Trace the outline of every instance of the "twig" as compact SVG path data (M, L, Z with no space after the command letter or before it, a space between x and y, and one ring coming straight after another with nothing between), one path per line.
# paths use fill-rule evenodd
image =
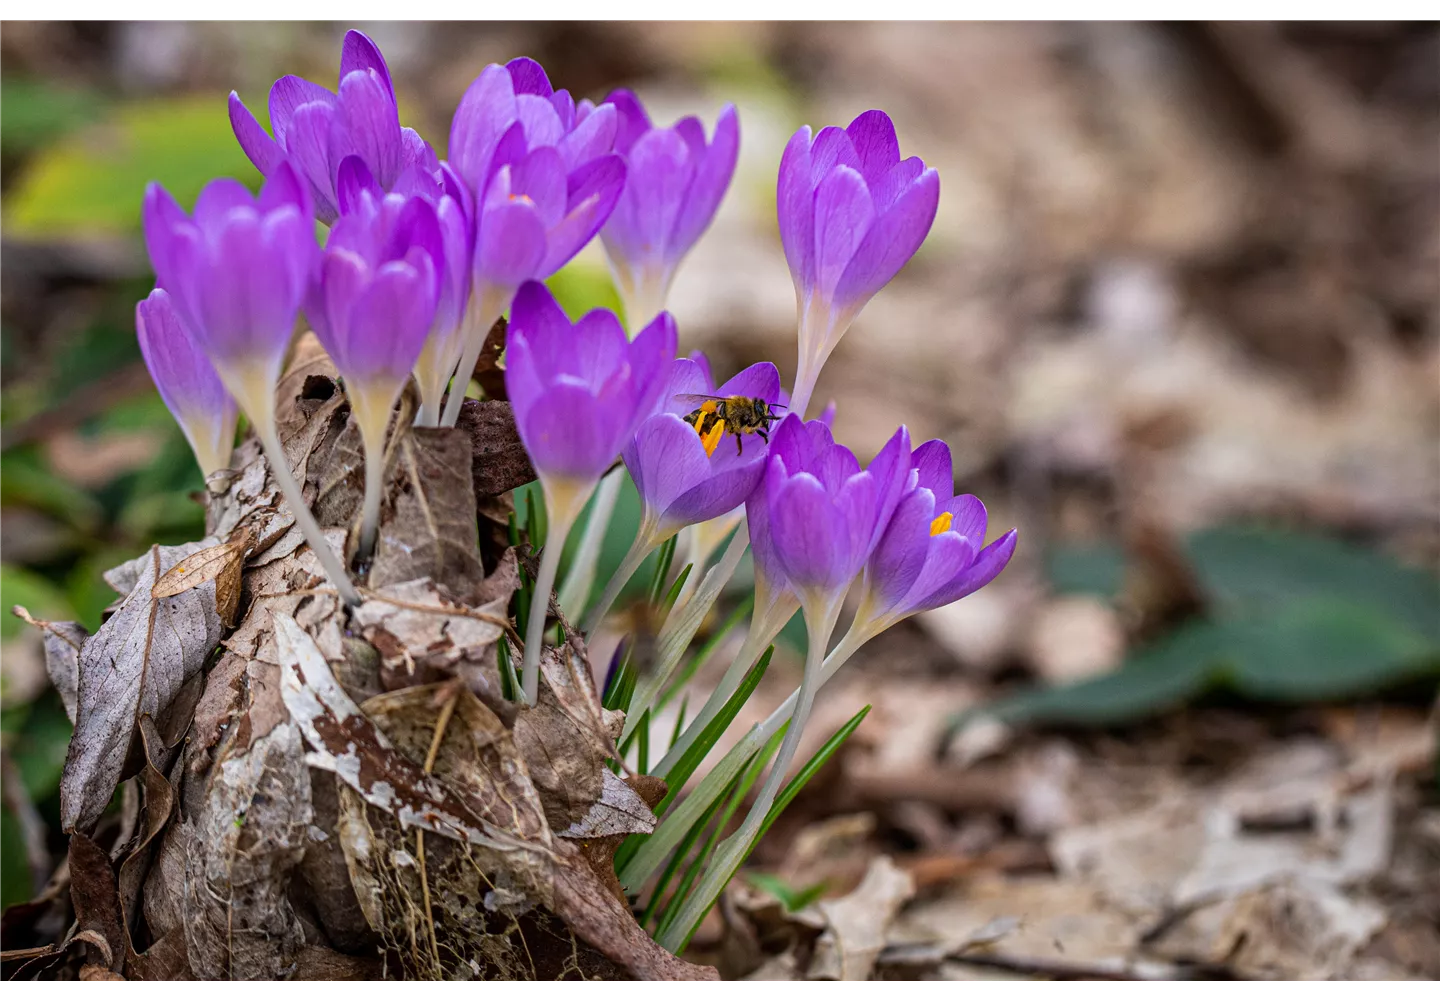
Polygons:
M434 924L426 864L423 830L416 829L417 860L421 883L423 900L429 932L432 954L438 975L440 967L437 932ZM445 731L458 701L459 689L457 688L444 703L438 716L434 733L423 767L424 772L428 774L432 772Z

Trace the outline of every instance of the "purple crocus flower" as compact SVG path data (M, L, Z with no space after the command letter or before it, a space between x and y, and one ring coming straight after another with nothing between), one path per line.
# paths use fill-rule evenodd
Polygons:
M164 289L156 288L136 306L136 331L142 355L163 400L180 426L205 477L229 466L235 439L238 411L234 400L224 387L210 362L195 344L176 313L169 295Z
M287 163L274 169L257 199L239 182L225 177L211 182L202 192L189 216L160 185L152 183L147 190L143 211L145 237L159 285L169 293L177 314L201 350L208 356L226 387L256 424L263 421L273 409L273 390L318 253L307 188Z
M988 516L982 501L971 495L954 496L951 453L943 441L931 440L916 449L910 461L917 474L916 484L902 497L867 564L862 582L863 596L852 631L870 638L912 614L950 604L985 586L1003 570L1013 554L1018 534L1013 529L985 547Z
M629 325L635 329L665 308L665 299L679 263L710 224L731 181L738 157L739 130L735 107L727 104L721 111L709 144L699 118L687 117L668 127L654 127L635 93L617 89L605 101L620 113L615 148L628 165L625 189L601 233Z
M442 162L436 175L409 172L397 184L390 197L400 195L429 201L439 228L440 254L434 257L437 285L432 326L413 367L421 398L421 407L415 423L421 426L433 426L439 421L444 393L459 356L470 291L473 232L473 208L468 192L448 163ZM343 225L345 217L386 196L384 191L359 158L349 157L342 165L337 186Z
M358 549L362 558L371 552L377 527L382 486L384 440L392 409L421 352L435 317L440 275L444 274L444 253L441 229L434 206L422 197L379 193L361 188L331 231L307 299L306 312L342 377L366 454L365 490Z
M344 567L308 509L287 460L276 429L275 389L301 303L305 296L319 256L308 188L286 161L273 169L257 199L236 180L213 180L200 194L192 215L187 215L164 189L153 182L147 190L142 213L146 242L159 286L167 292L178 316L249 420L292 513L337 591L351 605L360 599Z
M260 172L268 177L287 156L310 183L315 215L321 222L332 223L340 211L336 186L341 165L348 156L359 156L382 188L389 191L408 169L432 173L438 168L434 151L413 129L400 127L395 92L387 66L377 46L364 34L352 30L347 33L342 47L338 93L290 74L276 81L269 93L269 110L273 139L262 127L233 90L229 96L229 110L232 127L243 150Z
M516 295L508 331L505 380L518 432L543 487L550 527L534 590L547 599L552 589L565 539L599 480L643 421L656 407L665 388L676 343L675 325L668 314L661 314L630 343L617 317L605 310L595 310L572 323L544 285L533 281L523 284ZM538 662L544 628L545 599L537 603L527 627L523 683L528 701L533 705L538 689Z
M920 246L934 221L939 197L939 176L916 156L901 161L894 125L885 113L872 109L855 118L847 128L826 127L813 136L807 125L794 134L782 155L777 188L777 210L782 241L796 289L799 318L799 363L795 394L795 413L804 414L821 368L846 330L869 299L894 277Z
M703 439L699 429L681 417L697 408L697 396L746 396L774 403L780 394L778 370L768 362L752 365L715 390L706 366L688 358L673 361L658 411L646 418L621 454L642 501L642 518L636 537L598 602L586 614L581 630L592 632L608 612L618 594L651 551L685 527L725 515L740 506L755 489L764 471L767 444L759 435L747 434L735 437L736 447L721 442L722 428L717 422L714 435Z
M747 503L757 570L772 582L781 578L799 598L808 620L838 612L840 600L871 554L890 519L910 476L908 431L902 425L863 472L852 451L834 442L829 429L817 421L806 423L793 415L786 417L774 434L765 478Z
M575 103L566 91L554 91L542 68L533 60L520 58L504 66L488 65L467 90L452 120L448 160L475 200L471 306L458 367L461 379L472 369L491 324L508 308L517 288L526 281L545 279L566 263L596 234L612 210L624 186L625 162L611 153L617 121L614 107ZM453 424L463 400L464 386L456 385L440 423Z

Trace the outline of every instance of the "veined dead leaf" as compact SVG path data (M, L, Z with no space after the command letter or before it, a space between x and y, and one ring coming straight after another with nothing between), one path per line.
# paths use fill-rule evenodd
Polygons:
M233 627L241 589L241 576L246 552L254 538L253 530L247 525L241 525L225 542L197 552L177 563L156 582L151 591L153 597L160 599L181 594L212 580L216 582L216 606L222 622L227 628Z
M85 643L79 655L76 724L61 779L61 819L64 830L88 830L105 810L122 772L140 715L148 714L163 728L173 699L202 668L223 633L211 584L158 600L151 593L154 583L179 561L215 544L213 538L174 547L154 546L147 555L132 590L98 632Z
M532 850L536 846L476 815L465 802L444 784L397 751L340 686L314 640L289 615L273 614L283 676L282 693L287 709L299 725L313 751L306 758L310 765L335 772L370 804L391 813L404 824L497 850Z
M79 675L79 659L81 650L89 635L84 627L74 622L54 622L36 619L23 606L15 605L11 612L28 624L42 630L47 674L59 693L71 723L75 723Z

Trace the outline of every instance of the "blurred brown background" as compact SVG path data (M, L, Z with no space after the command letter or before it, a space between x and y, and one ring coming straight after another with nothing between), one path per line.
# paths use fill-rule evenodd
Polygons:
M987 501L994 533L1018 525L1019 555L995 586L881 637L825 693L813 727L816 744L863 703L876 707L856 737L764 844L755 861L791 887L844 895L885 855L911 879L899 902L861 907L884 918L881 972L952 975L1206 970L1241 975L1440 975L1440 825L1432 706L1440 635L1433 572L1440 555L1440 39L1435 24L243 24L5 22L2 28L3 324L3 603L95 626L109 599L98 571L157 542L199 537L198 475L139 363L131 310L151 282L137 223L144 182L162 179L186 205L213 175L259 180L230 135L224 97L232 87L261 116L270 82L289 71L333 87L344 29L366 30L387 54L402 113L443 155L452 107L484 64L530 54L579 98L634 87L660 122L737 103L743 136L740 168L718 219L682 269L671 299L685 350L704 348L720 375L765 358L794 373L793 296L774 221L774 178L782 145L798 125L842 124L871 106L892 114L903 148L941 171L940 215L920 255L867 307L827 366L817 394L838 401L837 436L867 456L900 424L951 443L960 485ZM45 681L37 636L4 624L4 901L27 898L29 871L53 835L54 789L69 727ZM805 974L805 926L768 910L757 887L696 939L738 973ZM610 300L598 244L554 282L572 308ZM1029 920L974 957L965 934L1022 910ZM955 939L952 949L908 967L904 942L928 929ZM1202 626L1220 630L1205 654L1142 655ZM1008 705L989 720L951 734L957 712ZM1120 676L1119 685L1055 694L1066 683ZM1002 699L1052 688L1042 703ZM777 699L797 675L769 677ZM1259 848L1243 832L1279 830Z

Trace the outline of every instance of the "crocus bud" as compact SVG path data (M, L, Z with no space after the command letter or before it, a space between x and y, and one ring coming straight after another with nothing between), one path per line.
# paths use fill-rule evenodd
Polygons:
M182 323L214 366L223 383L255 423L269 420L274 408L273 392L319 250L315 240L308 190L288 164L282 163L271 174L257 199L237 181L226 178L211 182L199 195L193 213L188 216L164 189L154 182L148 187L143 210L145 237L159 286L166 290Z
M938 204L939 176L916 156L901 161L894 125L885 113L874 109L858 116L846 129L828 126L813 136L806 125L791 138L782 157L777 188L777 210L782 241L796 289L799 318L799 361L794 398L794 411L803 417L821 368L853 320L869 299L894 277L920 246L933 223Z
M230 465L239 412L233 399L224 387L210 362L198 348L176 314L170 297L164 289L157 288L136 306L136 331L142 355L163 400L180 426L205 477Z
M696 117L687 117L668 127L653 127L639 99L629 90L616 90L606 100L618 110L620 119L615 148L627 165L625 188L601 233L629 325L636 329L665 308L666 295L682 258L708 228L731 181L738 157L739 131L735 107L727 104L719 115L712 140L707 145L704 128Z
M467 380L491 324L508 308L517 288L525 281L545 279L570 260L600 230L624 187L625 163L611 153L617 116L613 106L576 105L567 92L553 90L542 68L531 59L516 59L506 66L489 65L466 91L452 121L449 152L451 166L470 190L475 202L471 305L456 377ZM448 402L441 423L454 424L465 390L459 384Z
M348 156L359 156L383 189L389 192L408 167L433 173L438 167L434 151L413 129L400 127L396 97L388 68L377 46L364 33L348 31L342 47L338 93L292 75L277 80L269 93L269 110L273 139L262 127L233 90L229 98L230 122L243 151L266 177L288 157L309 183L316 217L327 224L334 221L340 209L336 187L340 165Z

